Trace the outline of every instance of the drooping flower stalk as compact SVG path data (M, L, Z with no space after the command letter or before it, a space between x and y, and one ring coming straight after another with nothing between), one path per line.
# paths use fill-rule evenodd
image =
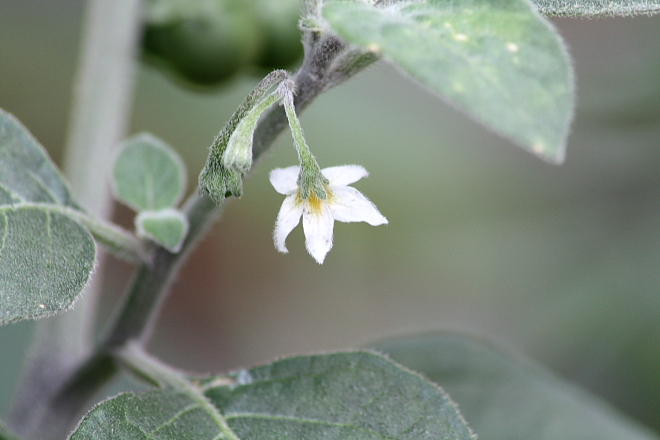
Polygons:
M279 212L274 233L275 248L284 253L288 252L285 243L286 237L298 224L302 216L306 240L306 248L319 264L322 264L333 243L333 231L334 221L353 222L364 221L372 225L386 224L387 220L363 194L348 185L368 175L367 171L359 165L350 165L321 169L306 142L300 122L296 114L294 103L294 82L285 79L277 89L287 117L301 166L273 170L270 174L270 180L276 191L287 196Z

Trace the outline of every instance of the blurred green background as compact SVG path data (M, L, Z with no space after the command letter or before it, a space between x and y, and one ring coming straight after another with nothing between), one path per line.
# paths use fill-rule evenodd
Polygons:
M151 344L151 351L178 366L200 372L229 370L290 354L355 347L384 336L443 329L460 330L506 342L599 394L632 417L660 431L660 118L660 16L590 20L554 20L574 56L578 86L578 107L565 165L551 166L490 133L381 62L319 98L301 117L307 138L322 167L356 163L370 170L371 177L354 185L375 202L391 224L375 228L364 224L336 224L334 247L321 267L306 253L300 227L288 239L290 255L275 252L270 234L282 199L267 182L270 168L295 164L296 157L288 131L254 169L242 199L231 201L220 221L183 270L164 309ZM15 114L58 160L64 141L82 17L83 0L0 0L0 107ZM182 152L188 167L192 192L211 140L258 78L244 75L211 93L201 94L181 89L152 67L143 67L138 74L131 132L149 130ZM33 322L0 327L0 412L4 410L20 369ZM100 307L101 319L107 318L131 267L112 260L106 269L93 275L107 280L107 295ZM116 220L130 227L131 212L118 206Z

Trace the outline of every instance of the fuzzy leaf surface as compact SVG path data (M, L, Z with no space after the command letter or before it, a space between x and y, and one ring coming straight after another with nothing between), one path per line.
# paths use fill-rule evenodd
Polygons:
M69 189L62 176L50 159L45 150L19 121L12 115L0 109L0 205L8 205L25 202L44 203L61 205L78 208L72 199Z
M530 360L480 340L457 334L428 334L378 343L374 348L385 353L398 362L423 374L449 392L481 440L658 440L657 436L629 420L600 399L556 376Z
M183 162L175 150L159 139L149 134L145 133L133 137L125 141L124 145L115 161L113 169L113 186L117 199L139 212L145 210L159 210L172 207L178 203L184 191L186 175Z
M381 356L370 352L355 352L293 357L251 369L236 371L225 377L210 378L200 382L206 395L225 417L228 424L241 440L347 440L394 440L451 439L472 440L474 437L446 393L421 377Z
M552 0L532 0L542 14L549 16L568 16L573 17L586 16L590 17L605 16L626 16L642 14L648 14L648 15L660 13L660 0Z
M89 231L69 216L50 211L46 205L36 206L21 203L21 205L0 207L0 324L25 319L34 319L52 315L70 308L87 282L94 266L95 258L95 244Z
M135 218L136 228L138 236L150 239L161 245L172 252L178 252L187 233L189 224L185 215L180 211L173 209L166 209L158 211L143 211Z
M561 39L549 23L526 0L469 0L458 2L447 0L428 0L412 2L387 2L383 7L349 0L333 0L324 5L323 16L334 31L345 40L381 54L429 89L494 131L547 161L560 164L564 159L567 138L574 107L574 86L572 66Z
M183 439L208 440L222 440L221 431L211 415L198 404L185 394L171 390L158 390L142 393L125 393L100 403L85 416L75 431L68 439L73 440L179 440Z

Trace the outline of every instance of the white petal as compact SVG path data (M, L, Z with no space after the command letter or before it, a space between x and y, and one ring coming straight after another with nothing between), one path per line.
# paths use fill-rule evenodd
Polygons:
M271 184L278 193L288 195L296 191L298 187L297 181L299 172L299 166L293 166L285 168L278 168L271 171L269 176Z
M375 226L388 223L387 219L383 216L372 202L360 192L354 188L350 187L333 188L333 200L329 205L335 220L346 222L355 222L364 221L371 225Z
M275 246L278 251L286 254L288 251L285 244L286 239L289 234L298 224L303 211L302 205L296 202L296 196L292 195L285 198L278 215L273 236Z
M345 165L343 166L330 167L322 170L322 174L329 180L331 186L345 186L353 183L364 177L368 176L368 172L362 166L356 165Z
M303 211L303 226L306 239L306 247L308 251L315 259L320 264L322 264L326 255L332 247L334 221L328 205L324 203L322 206L322 213L312 213L307 206Z

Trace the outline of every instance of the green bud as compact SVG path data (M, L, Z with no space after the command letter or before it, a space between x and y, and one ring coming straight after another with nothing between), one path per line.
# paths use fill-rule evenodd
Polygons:
M279 95L272 94L267 96L268 90L273 86L278 84L288 77L288 72L281 70L276 70L266 76L246 98L216 137L211 145L208 159L199 177L199 193L207 193L217 205L222 203L225 198L230 196L241 197L243 188L242 183L243 174L250 170L252 159L252 137L260 116L270 105L279 99Z
M261 114L279 99L279 95L273 93L253 107L238 124L231 135L227 144L226 149L222 157L224 168L236 170L243 174L247 173L250 169L252 165L252 155L253 135Z
M242 197L242 173L234 169L228 169L224 167L220 161L214 161L206 165L199 177L200 192L204 192L208 194L215 203L219 205L225 198L231 196Z

